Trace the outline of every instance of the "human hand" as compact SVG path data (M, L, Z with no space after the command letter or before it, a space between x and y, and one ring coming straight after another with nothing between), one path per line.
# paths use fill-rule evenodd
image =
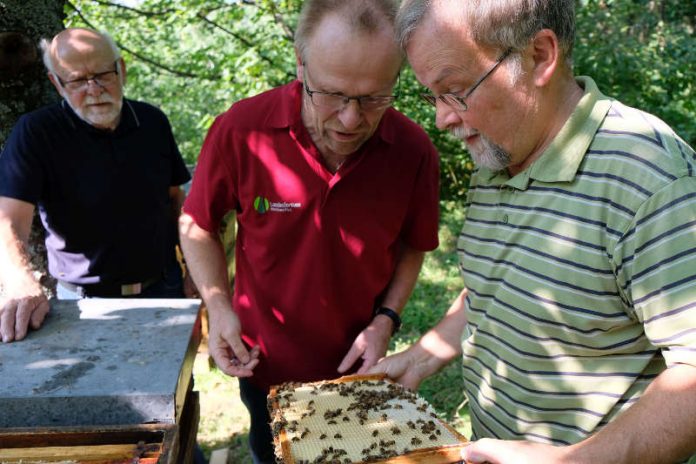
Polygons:
M481 463L496 464L561 464L570 462L567 458L567 448L525 441L509 441L485 438L474 442L462 450L461 457L468 464L477 464Z
M380 317L375 319L357 336L348 352L343 359L337 369L339 373L343 373L350 369L358 359L362 358L363 362L356 374L364 374L382 358L386 353L392 329L390 319Z
M226 311L221 314L217 312L213 313L209 312L210 317L209 324L209 339L208 346L209 352L220 369L228 375L238 377L249 377L253 375L253 370L259 362L260 347L256 346L248 351L241 339L241 327L237 316L231 311Z
M416 390L424 378L431 374L424 367L426 361L419 360L415 348L412 347L404 351L392 355L382 359L374 366L367 371L367 374L384 374L392 380L412 390Z
M50 309L48 300L41 289L37 284L36 288L30 290L29 294L22 296L18 296L8 295L0 304L0 335L4 343L21 340L26 336L29 327L35 329L39 329Z

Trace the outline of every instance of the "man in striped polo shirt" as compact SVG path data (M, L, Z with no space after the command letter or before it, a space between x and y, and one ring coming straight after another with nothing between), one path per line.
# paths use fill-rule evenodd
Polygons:
M381 371L412 388L461 353L475 441L461 456L471 463L668 463L685 461L696 452L696 158L694 151L661 120L602 95L591 78L574 78L571 65L574 30L574 0L522 1L406 0L400 9L397 31L417 78L433 93L424 97L437 107L437 127L450 130L464 141L477 165L466 201L466 221L457 246L466 287L441 322L407 351L384 360L374 371Z

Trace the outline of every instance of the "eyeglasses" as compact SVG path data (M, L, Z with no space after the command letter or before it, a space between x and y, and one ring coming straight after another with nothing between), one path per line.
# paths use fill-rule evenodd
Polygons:
M397 95L381 96L356 96L350 97L342 94L325 92L312 90L308 87L306 77L303 83L304 89L313 105L327 109L340 110L344 108L349 104L351 100L355 100L362 111L376 111L384 109L392 105L397 98ZM399 78L397 76L397 88ZM305 76L306 74L306 65L305 67Z
M103 88L106 88L106 86L114 84L117 80L118 73L118 60L114 62L114 70L107 71L93 74L93 75L68 81L63 81L55 72L54 75L63 88L70 91L78 91L86 89L91 81Z
M455 110L461 111L465 111L469 108L466 100L483 82L486 79L490 76L507 57L511 54L513 50L512 48L508 48L499 58L493 66L480 78L476 81L464 95L460 96L453 93L445 93L437 96L427 93L422 93L421 96L424 100L433 106L437 106L437 102L438 100Z

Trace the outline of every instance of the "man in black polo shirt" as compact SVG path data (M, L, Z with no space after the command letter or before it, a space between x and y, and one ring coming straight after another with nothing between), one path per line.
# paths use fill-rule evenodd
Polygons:
M175 258L176 224L183 193L179 186L190 179L165 115L152 105L123 98L126 68L117 48L109 35L86 29L75 28L62 31L51 41L42 41L48 77L64 100L22 116L13 130L0 157L0 280L5 290L5 300L0 307L0 333L3 342L23 339L29 327L39 328L49 309L48 302L32 273L25 248L36 206L46 232L49 272L58 282L58 298L102 297L183 297L181 273Z

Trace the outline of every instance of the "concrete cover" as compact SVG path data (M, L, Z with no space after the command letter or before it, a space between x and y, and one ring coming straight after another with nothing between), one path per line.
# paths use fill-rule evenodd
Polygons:
M179 390L187 388L192 363L200 333L196 324L200 301L181 299L86 299L74 301L51 300L51 309L42 329L31 331L23 341L0 345L0 427L74 426L89 425L121 425L153 422L174 423L182 394Z

